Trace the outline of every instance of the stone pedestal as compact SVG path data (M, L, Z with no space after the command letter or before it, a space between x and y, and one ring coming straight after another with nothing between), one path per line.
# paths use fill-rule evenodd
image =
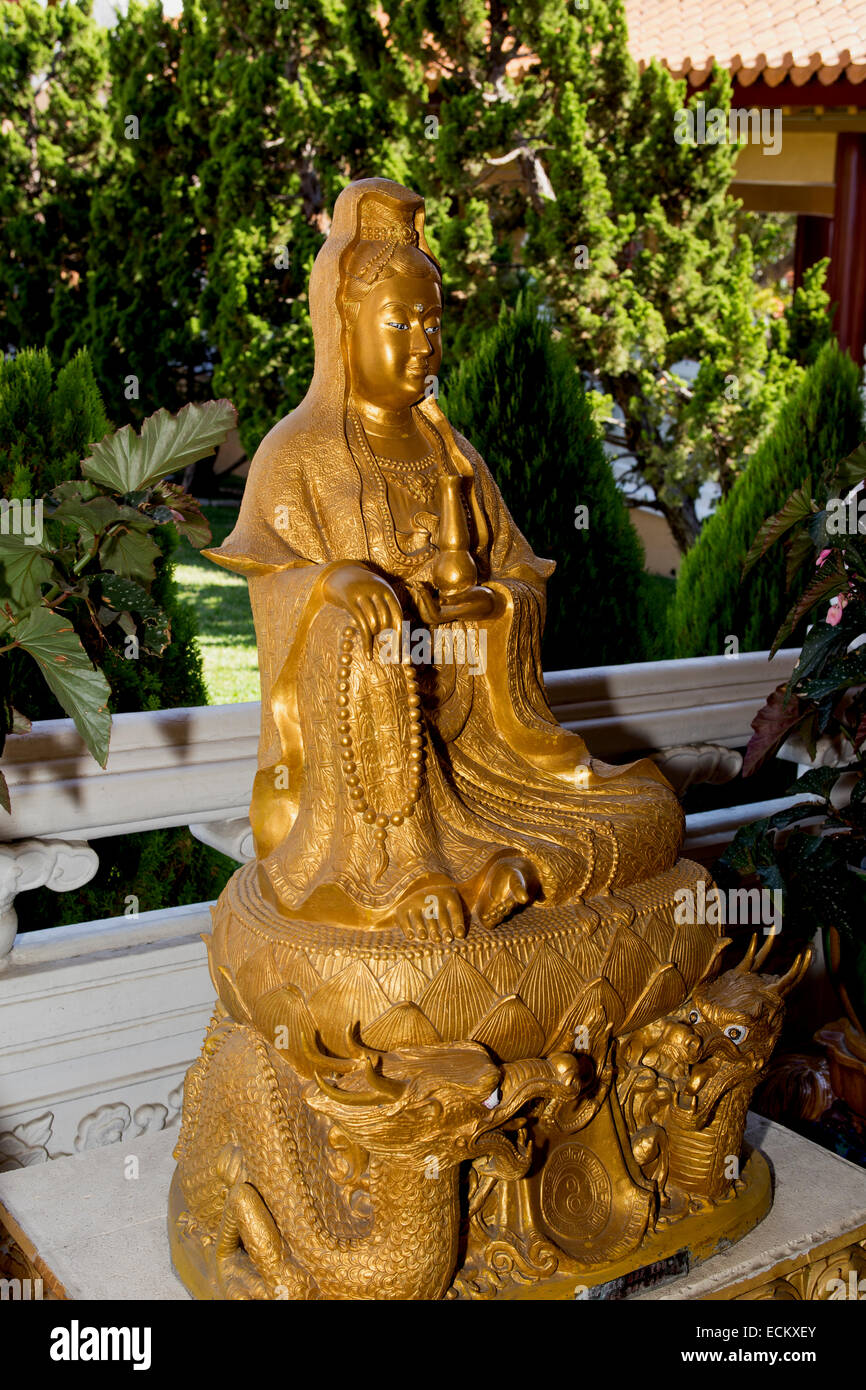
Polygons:
M2 1275L43 1279L44 1295L73 1300L182 1300L190 1297L171 1268L166 1223L169 1185L174 1168L172 1131L161 1133L0 1175L0 1221L14 1240L15 1266L7 1255ZM857 1288L866 1275L866 1172L775 1124L752 1115L747 1130L747 1142L764 1154L773 1175L774 1205L764 1221L729 1250L660 1285L628 1293L628 1285L608 1286L608 1296L642 1300L827 1299ZM540 1287L534 1296L563 1298L562 1291L546 1293Z

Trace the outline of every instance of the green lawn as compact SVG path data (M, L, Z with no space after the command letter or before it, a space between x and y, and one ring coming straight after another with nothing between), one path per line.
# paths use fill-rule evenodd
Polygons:
M255 637L246 579L218 566L193 549L183 538L176 553L175 577L181 597L193 605L198 618L199 640L210 704L232 703L260 699L260 694ZM213 544L219 545L232 529L237 517L237 509L228 507L204 508L213 534Z

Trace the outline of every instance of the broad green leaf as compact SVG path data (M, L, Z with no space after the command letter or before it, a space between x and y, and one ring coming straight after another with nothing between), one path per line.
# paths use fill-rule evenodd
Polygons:
M100 494L86 502L71 499L65 500L51 515L51 520L58 520L75 525L86 535L92 538L113 523L124 518L124 510L112 499Z
M171 642L171 627L167 615L163 614L162 622L144 622L139 635L141 646L154 655L160 655Z
M102 567L120 575L150 581L155 578L154 560L161 555L160 549L150 537L137 529L118 529L108 534L101 544L99 554Z
M158 656L170 642L171 633L169 620L165 612L140 585L117 575L105 575L102 580L102 592L104 599L123 614L137 613L142 622L141 645ZM137 631L134 622L131 628L124 625L124 631ZM106 627L118 615L114 615L103 622Z
M799 658L791 678L791 686L797 686L802 681L819 672L830 658L844 653L851 641L850 625L846 620L848 615L846 609L841 623L835 627L826 623L816 623L809 630L804 639Z
M866 797L866 774L861 773L851 792L851 802L854 803L862 802Z
M819 676L802 682L798 682L797 689L799 695L806 699L816 701L821 701L834 692L847 689L852 686L866 685L866 652L861 647L847 656L830 662Z
M62 482L53 489L49 495L58 502L71 501L80 501L85 502L101 495L96 485L85 479L76 479Z
M763 818L740 827L719 861L742 876L755 873L760 865L772 862L772 853L769 818Z
M236 412L228 400L219 400L202 404L190 403L173 416L167 410L160 410L146 420L138 437L129 425L100 441L81 466L85 476L123 495L142 489L212 453L224 441L236 420Z
M135 611L143 618L164 616L163 611L153 600L148 592L140 585L129 579L116 574L105 574L101 580L101 588L104 599L114 608L120 611Z
M803 819L819 817L824 814L825 808L820 801L800 803L776 813L770 818L769 823L773 830L783 829Z
M846 458L839 463L834 471L834 483L843 493L848 491L866 478L866 441L859 444Z
M746 575L754 565L771 547L776 541L796 524L812 514L813 508L811 493L811 478L807 476L800 488L791 495L780 510L763 523L747 555L743 566L742 577Z
M107 760L111 722L108 704L110 689L102 672L94 668L68 619L45 607L37 607L17 623L11 635L15 643L35 659L52 691L65 711L73 720L93 757L104 767Z
M0 536L0 602L9 602L15 612L23 612L39 603L41 598L41 584L50 582L54 576L52 561L48 553L41 547L27 544L22 536L10 534Z
M785 795L798 795L808 793L824 798L828 798L840 776L849 769L845 767L834 767L825 766L810 769L787 788Z

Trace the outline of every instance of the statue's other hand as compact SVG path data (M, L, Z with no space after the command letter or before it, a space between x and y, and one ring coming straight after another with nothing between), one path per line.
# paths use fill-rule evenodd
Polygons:
M496 607L496 597L493 591L485 586L475 585L459 594L444 600L440 599L432 585L425 585L414 590L420 618L430 626L462 620L478 620L490 617Z
M473 585L472 587L454 596L440 601L440 617L443 622L484 619L492 614L497 600L492 590L482 585Z
M346 610L357 624L364 638L368 655L372 655L374 637L379 633L389 629L399 632L402 621L402 610L396 594L388 582L362 565L350 563L336 567L328 576L322 589L326 600Z

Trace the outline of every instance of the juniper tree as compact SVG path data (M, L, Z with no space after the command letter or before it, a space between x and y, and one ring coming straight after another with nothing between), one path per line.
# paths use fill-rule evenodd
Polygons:
M677 585L672 617L677 657L723 654L727 638L735 636L740 650L769 649L787 607L785 556L779 546L743 579L743 564L763 521L779 509L810 473L815 480L824 464L842 460L862 438L863 427L859 372L849 355L828 341L781 408L776 423L713 516L706 522L694 547L684 559Z
M91 190L105 164L107 124L102 102L106 77L105 36L91 18L91 0L70 0L45 8L34 0L0 4L0 352L46 346L62 354L69 338L75 339L86 310L85 270Z
M485 333L449 380L447 395L448 416L482 453L535 553L555 560L558 567L548 583L548 608L542 652L547 670L641 660L645 654L644 574L641 546L613 477L580 379L564 343L556 341L533 299L521 296L514 311L504 308L496 325Z
M109 82L107 100L111 161L93 195L87 251L88 314L80 331L89 348L106 401L117 424L137 423L161 406L171 410L209 394L210 354L197 313L211 244L192 205L200 168L208 147L185 120L178 87L178 67L183 44L188 41L185 25L163 17L161 0L133 1L108 36Z

